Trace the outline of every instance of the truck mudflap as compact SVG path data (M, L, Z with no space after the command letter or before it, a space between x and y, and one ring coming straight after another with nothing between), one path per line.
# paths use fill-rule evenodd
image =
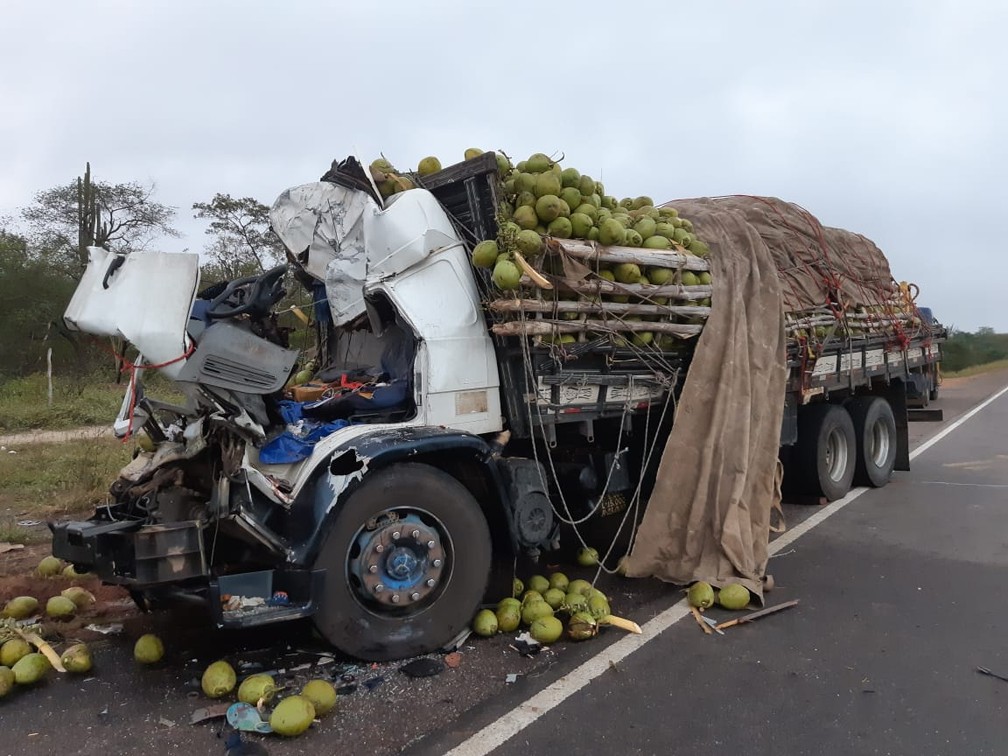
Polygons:
M103 582L135 588L167 584L176 584L195 579L206 579L209 575L203 544L203 527L195 521L145 525L135 520L108 521L92 520L51 524L54 555L95 573Z

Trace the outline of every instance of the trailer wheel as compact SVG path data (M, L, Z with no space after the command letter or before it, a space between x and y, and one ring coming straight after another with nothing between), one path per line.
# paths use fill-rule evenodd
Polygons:
M934 376L932 376L931 385L928 392L928 396L929 400L934 401L938 400L939 388L938 379Z
M880 397L863 396L850 399L845 405L851 417L857 442L857 452L854 477L854 484L876 487L885 486L891 478L895 463L896 453L896 429L894 416L890 404Z
M815 404L803 408L799 416L798 442L795 449L797 466L802 472L807 491L813 495L821 495L830 501L841 498L850 490L855 468L856 444L853 424L849 413L841 406L829 404Z
M316 628L333 645L348 655L371 661L386 661L434 652L456 637L469 623L482 600L488 584L492 550L489 528L478 503L465 487L449 475L425 464L399 464L376 472L350 496L325 535L314 567L326 569L326 584L315 619Z

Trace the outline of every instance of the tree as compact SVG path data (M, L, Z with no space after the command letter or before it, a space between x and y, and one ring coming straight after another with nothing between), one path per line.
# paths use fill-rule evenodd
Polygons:
M87 264L86 246L91 243L123 254L147 248L154 240L164 236L179 237L172 224L176 209L153 200L155 187L132 182L116 184L91 180L89 163L84 176L70 183L39 192L34 197L33 204L22 210L22 218L26 222L31 254L61 273L77 279Z
M210 221L206 234L214 238L205 251L211 260L204 268L204 278L221 280L236 278L262 272L282 261L285 256L283 244L269 226L269 207L250 197L236 199L227 194L217 193L210 202L193 203L194 217Z

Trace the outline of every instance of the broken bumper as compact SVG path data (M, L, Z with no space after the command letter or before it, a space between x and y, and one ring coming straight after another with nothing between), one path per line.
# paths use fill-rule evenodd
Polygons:
M218 627L239 628L292 620L314 615L324 587L325 570L275 569L216 576L210 574L203 546L203 528L196 521L142 526L138 521L94 521L53 523L53 555L95 574L105 583L116 584L152 596L171 597L185 594L191 598L198 595L205 599Z

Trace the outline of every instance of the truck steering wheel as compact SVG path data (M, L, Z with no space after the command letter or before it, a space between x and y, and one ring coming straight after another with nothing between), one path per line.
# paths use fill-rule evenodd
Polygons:
M205 316L212 319L232 318L247 313L260 316L268 314L270 308L284 296L286 292L282 287L282 279L288 270L288 265L283 264L257 276L251 276L231 281L220 294L213 298L206 309Z

